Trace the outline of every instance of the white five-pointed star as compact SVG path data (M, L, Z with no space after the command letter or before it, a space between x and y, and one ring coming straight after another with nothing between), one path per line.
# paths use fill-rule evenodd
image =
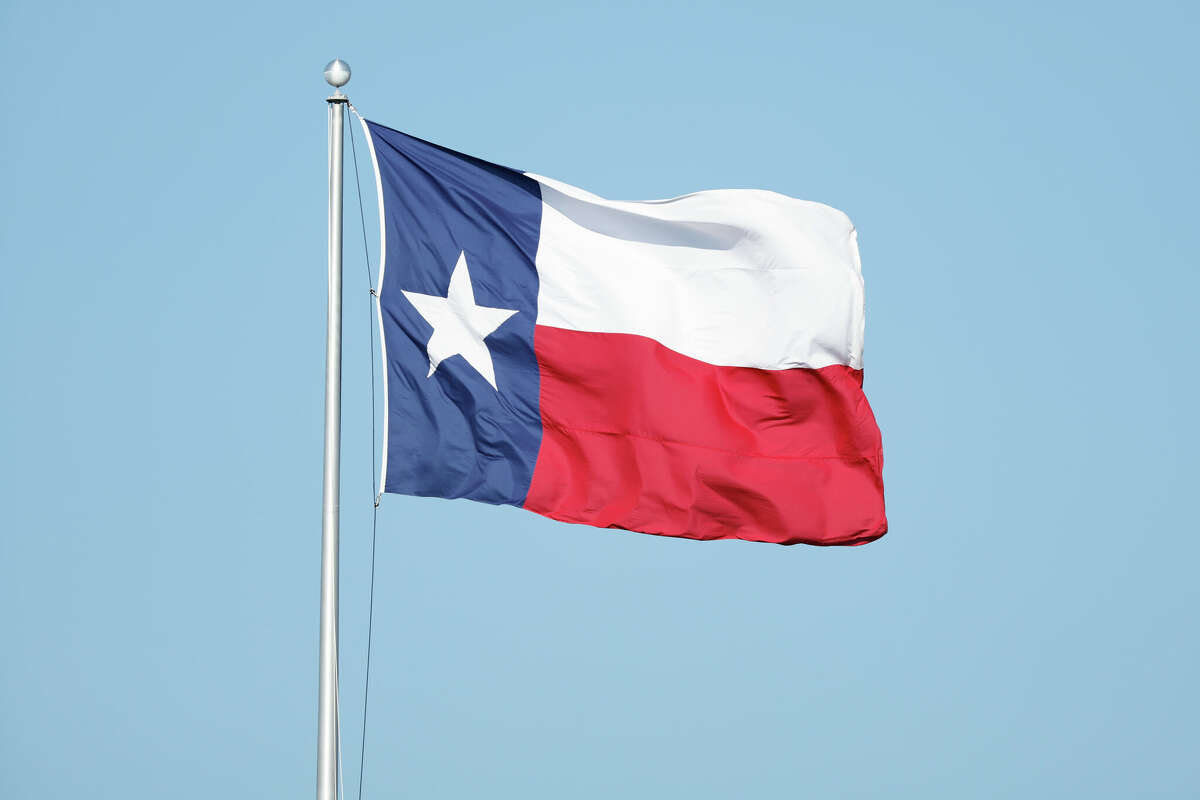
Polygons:
M455 355L460 355L496 389L497 385L491 353L483 340L518 311L481 306L475 303L465 252L461 251L451 276L447 296L443 297L406 291L401 292L434 329L427 346L430 365L427 377L432 376L441 362Z

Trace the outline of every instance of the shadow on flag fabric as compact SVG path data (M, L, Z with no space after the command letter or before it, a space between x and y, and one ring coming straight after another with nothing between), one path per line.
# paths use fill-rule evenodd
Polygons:
M844 213L824 205L757 190L716 190L651 202L612 202L558 181L488 163L363 120L376 175L382 228L378 304L384 352L386 400L382 491L514 505L566 522L696 539L741 539L786 544L855 545L885 534L881 435L862 389L864 298L855 229Z

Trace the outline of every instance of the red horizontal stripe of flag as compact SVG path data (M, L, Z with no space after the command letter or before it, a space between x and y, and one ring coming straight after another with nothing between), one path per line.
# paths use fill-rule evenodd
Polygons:
M625 334L582 332L540 325L535 329L543 436L524 508L563 521L697 539L741 539L789 544L843 545L870 542L886 533L882 479L882 454L879 430L862 390L862 372L846 366L782 370L717 366L676 353L649 338Z

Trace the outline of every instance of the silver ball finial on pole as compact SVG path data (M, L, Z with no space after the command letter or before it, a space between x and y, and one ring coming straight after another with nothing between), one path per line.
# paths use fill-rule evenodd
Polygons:
M324 79L332 86L339 89L349 81L351 76L351 71L350 66L339 58L335 58L324 67Z

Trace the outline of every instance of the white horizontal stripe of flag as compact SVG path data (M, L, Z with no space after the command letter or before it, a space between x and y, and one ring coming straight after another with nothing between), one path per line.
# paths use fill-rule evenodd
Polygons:
M582 331L631 334L648 337L679 353L714 365L780 369L841 364L861 369L864 325L863 288L855 229L845 214L828 206L758 190L713 190L662 201L638 202L609 201L572 186L536 175L529 175L542 185L543 212L536 264L539 273L538 324Z

